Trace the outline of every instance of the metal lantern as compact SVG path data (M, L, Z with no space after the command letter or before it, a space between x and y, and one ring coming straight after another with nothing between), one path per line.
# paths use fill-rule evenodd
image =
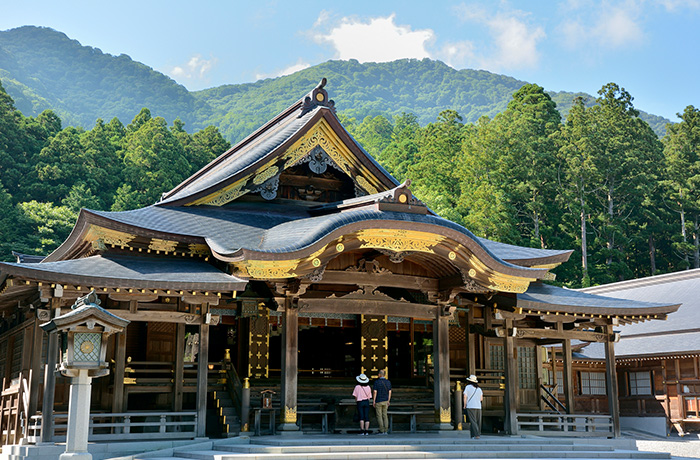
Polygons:
M110 313L99 306L100 301L93 290L87 295L78 299L72 307L70 312L57 317L41 326L47 332L56 332L60 334L61 344L61 358L60 371L64 376L75 377L80 369L88 369L90 377L97 377L107 375L109 371L106 359L106 342L109 335L123 331L129 322Z

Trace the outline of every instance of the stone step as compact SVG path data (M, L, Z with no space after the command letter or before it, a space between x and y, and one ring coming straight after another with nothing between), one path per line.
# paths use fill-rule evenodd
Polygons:
M268 453L252 454L244 452L238 453L226 453L211 451L195 451L178 453L182 458L198 460L237 460L241 459L260 460L327 460L344 459L348 460L385 459L466 459L569 459L573 458L582 459L643 459L650 460L671 458L670 456L651 452L623 451L610 451L606 452L594 451L557 451L547 452L497 451L491 452L459 450L435 452L405 451L379 451L353 452L339 451L323 453Z
M456 450L488 452L502 451L515 451L530 452L553 451L565 452L572 451L602 451L609 452L614 451L613 447L601 445L578 445L568 446L546 445L509 445L501 446L497 445L463 446L452 444L441 444L417 446L413 445L360 445L334 446L318 446L314 445L304 446L218 446L213 450L231 452L266 453L323 453L336 451L351 452L391 452L408 451L421 452L452 451Z

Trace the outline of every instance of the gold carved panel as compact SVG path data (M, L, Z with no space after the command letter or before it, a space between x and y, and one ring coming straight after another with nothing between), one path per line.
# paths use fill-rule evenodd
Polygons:
M397 252L419 252L434 253L434 248L446 238L444 236L420 231L397 229L368 229L357 232L357 237L362 243L361 248L385 249Z
M371 378L376 378L379 370L387 368L388 360L388 349L387 326L386 316L365 315L361 315L361 372L366 374Z

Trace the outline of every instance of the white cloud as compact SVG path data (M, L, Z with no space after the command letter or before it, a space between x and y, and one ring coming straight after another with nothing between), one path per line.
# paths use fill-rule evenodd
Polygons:
M606 44L612 47L617 48L629 45L634 45L640 42L643 38L643 33L633 6L629 4L621 6L614 6L604 5L598 17L598 21L593 30L594 36L598 37L601 44Z
M700 0L659 0L657 1L669 11L674 12L678 10L687 8L690 9L700 9Z
M459 42L449 42L443 45L435 54L436 58L455 68L463 68L475 60L475 45L470 41L461 41Z
M435 33L431 29L411 30L411 26L395 25L395 14L386 17L372 18L367 22L352 18L344 18L326 34L317 33L314 38L321 43L330 43L335 50L335 58L344 60L355 59L361 62L385 62L405 58L414 58L419 59L432 57L425 46L435 39ZM322 14L316 23L319 27L327 21L329 16Z
M207 74L216 64L217 60L215 57L208 60L204 59L198 54L193 56L192 56L186 64L172 67L168 73L172 77L177 79L194 80L204 80Z
M546 35L543 27L530 24L529 19L530 15L519 10L500 11L496 13L490 13L481 6L472 4L462 4L456 10L461 19L467 22L471 22L486 28L492 38L492 46L485 46L474 53L481 66L492 71L498 71L536 67L540 59L538 44Z
M266 74L264 73L259 73L255 75L256 80L268 78L274 78L292 74L296 72L304 69L310 67L309 63L305 62L300 58L296 63L281 70Z
M643 0L629 0L615 4L604 0L597 2L582 2L570 1L562 11L565 18L557 28L557 32L561 35L560 43L570 49L620 49L641 44L645 38L640 15L643 8ZM685 0L666 0L676 2Z

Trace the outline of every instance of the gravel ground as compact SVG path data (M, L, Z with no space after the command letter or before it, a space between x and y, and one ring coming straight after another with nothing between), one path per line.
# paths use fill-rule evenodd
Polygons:
M653 440L637 440L636 444L640 451L663 452L668 452L675 458L700 458L700 440L696 437L693 439L671 438L668 440L659 441Z

